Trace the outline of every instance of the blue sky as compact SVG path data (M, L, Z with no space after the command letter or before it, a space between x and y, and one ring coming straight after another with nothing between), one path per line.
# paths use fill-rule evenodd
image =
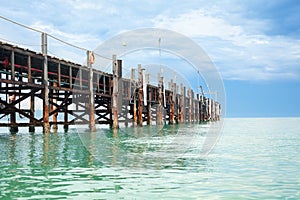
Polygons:
M200 45L215 64L223 79L227 96L227 117L257 117L300 116L300 108L298 104L300 100L300 5L298 1L284 0L276 0L272 1L262 0L243 1L239 0L209 1L200 0L194 1L143 1L133 0L127 1L65 0L26 1L14 0L0 5L1 15L24 24L49 33L76 45L92 50L106 40L122 32L139 28L166 28L185 35ZM0 39L14 42L31 49L39 48L40 38L38 34L24 31L17 27L0 19ZM54 55L63 55L64 58L80 62L84 57L72 52L65 46L58 46L52 50Z

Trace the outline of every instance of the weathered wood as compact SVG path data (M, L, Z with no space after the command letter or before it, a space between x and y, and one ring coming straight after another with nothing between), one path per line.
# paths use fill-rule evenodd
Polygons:
M138 66L138 92L139 90L138 95L138 113L137 117L138 115L137 124L139 126L143 126L143 108L144 104L143 99L143 81L144 83L143 77L144 79L143 74L143 70L145 69L142 69L140 63Z
M57 124L57 120L58 112L55 112L53 115L53 124L52 128L54 132L57 132L58 127ZM53 98L52 100L54 104L57 104L57 95L56 97L57 89L57 84L55 81L53 84L54 89L53 90ZM57 109L57 107L52 105L51 108L52 108L51 111L52 112Z
M87 65L89 69L89 106L89 127L91 132L95 132L96 131L95 116L95 104L94 99L95 99L94 95L93 80L93 70L92 66L93 58L92 58L93 56L91 51L87 51ZM82 89L82 71L80 67L80 86Z
M48 68L47 43L47 35L46 33L42 33L42 47L43 61L44 59L43 66L43 83L44 87L43 94L43 122L44 124L43 129L44 133L48 133L50 132L49 113L50 106L49 103L49 92L48 72Z
M158 74L158 102L156 110L156 124L158 125L162 125L164 124L163 117L163 77L160 76L160 74Z
M118 63L116 57L116 55L113 55L113 60L112 64L113 68L113 87L112 104L112 108L113 122L112 127L113 129L117 129L119 128L118 119L118 98L119 90L118 85L119 87L118 68Z
M131 83L132 96L133 106L132 104L133 120L133 126L136 126L137 124L137 112L136 97L136 91L135 76L135 69L132 69L131 72L131 81L132 85Z
M218 120L221 114L221 106L215 100L199 96L195 99L193 90L188 90L188 98L185 87L181 84L181 94L177 94L179 89L175 82L171 81L167 91L164 84L164 78L159 75L158 82L158 86L150 85L150 74L145 75L145 70L139 71L139 78L137 82L135 79L135 72L133 68L132 72L132 76L130 80L122 77L121 61L114 59L113 64L113 74L109 74L93 69L90 62L85 66L48 56L47 53L47 35L42 33L42 54L36 53L7 44L0 43L0 47L4 52L0 59L0 82L3 87L0 90L1 95L15 95L15 99L10 103L4 101L0 101L5 106L0 111L1 114L12 116L11 121L6 123L9 126L14 124L19 125L29 124L31 133L34 131L34 126L43 126L46 133L47 125L55 130L58 124L63 124L67 130L70 124L88 124L90 127L97 123L104 124L109 124L113 127L118 127L120 122L128 125L129 113L133 119L133 126L137 124L142 125L145 120L149 126L153 120L162 125L165 123L165 119L169 120L169 124L211 120L213 121ZM40 120L35 118L35 101L40 98L43 102L43 116ZM19 123L12 113L19 113L20 116L27 118L28 123ZM22 108L25 99L30 100L29 109ZM57 116L59 112L64 113L64 119L59 122ZM156 115L152 115L153 105L156 105ZM84 115L89 115L89 120L84 119ZM74 77L75 73L78 73L78 77ZM76 109L70 109L74 105ZM76 99L75 103L71 99Z

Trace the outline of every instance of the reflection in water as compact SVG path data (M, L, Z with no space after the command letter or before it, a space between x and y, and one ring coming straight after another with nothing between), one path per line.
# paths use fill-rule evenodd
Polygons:
M212 154L206 159L197 158L199 147L201 147L207 126L199 126L175 127L167 126L160 132L153 127L146 129L146 127L121 129L115 135L109 130L100 130L95 133L83 132L79 134L75 131L67 133L57 133L57 135L32 134L0 135L0 199L188 199L299 199L300 155L299 137L300 129L300 119L230 119L220 142Z
M175 161L190 151L196 151L192 148L200 149L201 143L204 139L203 133L208 129L201 130L195 125L189 125L185 127L181 126L179 130L179 125L173 125L171 126L166 126L162 129L156 126L150 127L130 127L117 130L103 129L96 132L97 133L82 132L78 134L83 144L92 156L92 158L107 166L138 167L148 167L161 168L167 165L173 165ZM192 129L194 128L198 129L191 133L193 134L188 133L187 129ZM197 143L193 144L197 135ZM193 148L190 147L194 144Z
M16 199L20 197L25 198L44 199L73 197L85 199L90 199L102 197L108 198L111 195L119 193L124 195L124 191L133 191L137 185L143 185L148 193L158 192L163 189L153 190L155 183L161 179L161 173L156 169L163 169L172 171L191 167L189 159L176 159L172 158L170 152L166 152L165 156L155 153L167 149L173 151L179 147L172 143L177 142L176 137L184 138L178 132L177 126L166 126L163 130L157 129L154 127L133 127L114 131L107 129L103 129L93 133L87 132L76 133L76 131L67 133L45 134L32 133L28 134L19 134L11 136L4 136L0 138L0 146L3 150L0 155L1 169L0 175L1 179L0 185L1 189L0 198ZM163 187L167 190L175 186L171 182ZM191 168L197 171L199 170L199 163ZM142 181L144 176L149 176L147 180ZM205 161L196 161L201 162L204 166ZM186 151L189 147L183 147Z

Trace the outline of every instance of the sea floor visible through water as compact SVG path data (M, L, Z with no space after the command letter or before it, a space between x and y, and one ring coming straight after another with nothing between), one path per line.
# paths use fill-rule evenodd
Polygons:
M300 199L300 118L225 118L221 136L214 149L206 156L199 156L203 142L207 136L207 129L212 124L190 125L182 126L180 135L170 126L166 126L160 131L146 127L129 131L120 131L117 136L109 129L102 129L93 134L88 132L79 132L75 129L71 129L68 133L61 132L48 134L38 133L19 133L14 135L4 132L0 132L0 199L146 199Z

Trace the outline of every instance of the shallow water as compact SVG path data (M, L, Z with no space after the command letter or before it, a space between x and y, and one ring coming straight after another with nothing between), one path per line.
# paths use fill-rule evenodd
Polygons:
M203 125L181 127L179 133L177 128L165 126L161 131L148 127L122 130L117 134L107 130L100 130L95 133L82 132L78 133L75 129L67 133L47 134L37 133L33 134L25 133L20 133L14 136L4 133L0 135L0 146L1 150L0 159L0 198L7 199L300 199L300 118L264 118L253 119L226 119L221 138L209 156L200 158L199 153L206 136L209 124Z

